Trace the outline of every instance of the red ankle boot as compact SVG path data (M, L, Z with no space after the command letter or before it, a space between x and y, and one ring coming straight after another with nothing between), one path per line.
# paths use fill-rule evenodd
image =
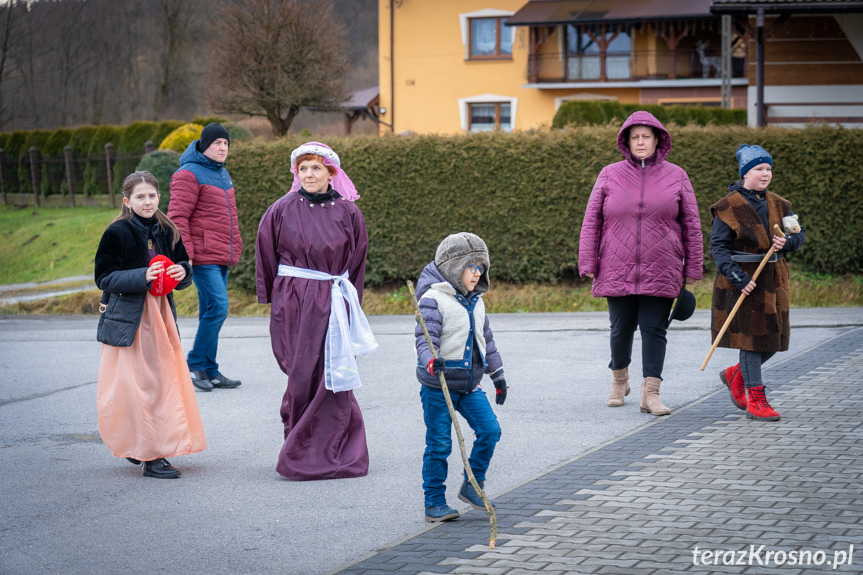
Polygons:
M732 401L735 406L742 410L746 410L748 403L746 395L745 385L739 363L720 372L720 377L722 381L728 388L730 392Z
M765 421L778 421L780 417L779 413L774 410L767 401L764 385L756 387L748 388L748 405L746 415L746 419L753 419Z

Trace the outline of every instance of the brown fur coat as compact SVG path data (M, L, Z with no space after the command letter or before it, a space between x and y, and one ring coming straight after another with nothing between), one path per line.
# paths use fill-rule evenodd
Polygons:
M766 264L756 281L757 286L744 300L718 345L722 347L763 352L784 351L788 349L790 335L787 260L783 259ZM771 245L771 237L767 234L762 221L755 210L740 193L733 192L709 208L712 215L730 227L734 235L731 245L732 250L754 254L766 254ZM714 340L742 292L733 286L729 279L718 273L714 285L712 307L712 340ZM782 218L791 213L791 203L778 195L767 191L768 221L771 231L775 223L782 229ZM750 276L754 273L760 262L749 262L739 264Z

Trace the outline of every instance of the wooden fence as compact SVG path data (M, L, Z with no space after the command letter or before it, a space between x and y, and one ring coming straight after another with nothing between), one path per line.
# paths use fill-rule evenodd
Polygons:
M65 146L63 157L43 157L36 147L31 147L26 154L19 157L8 156L0 148L0 202L4 205L46 207L105 206L118 207L122 196L121 190L115 190L115 166L121 161L125 171L139 162L143 155L156 149L152 142L146 142L143 154L117 155L111 142L105 145L105 157L87 157L74 154L71 146ZM46 193L47 189L60 193ZM100 189L103 193L91 193Z

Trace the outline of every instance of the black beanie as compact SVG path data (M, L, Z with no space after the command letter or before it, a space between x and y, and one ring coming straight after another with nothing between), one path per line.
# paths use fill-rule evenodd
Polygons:
M199 141L198 148L201 153L205 152L216 139L225 138L230 145L230 136L228 132L221 124L213 122L209 124L203 129Z

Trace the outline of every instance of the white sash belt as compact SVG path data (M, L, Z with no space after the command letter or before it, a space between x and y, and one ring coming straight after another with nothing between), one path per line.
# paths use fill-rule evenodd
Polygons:
M353 390L361 385L355 356L369 354L376 350L378 345L361 308L356 289L349 279L347 271L337 276L314 270L285 265L281 264L278 269L278 275L307 279L332 281L331 294L331 307L325 345L325 388L334 392ZM350 322L343 302L347 301L350 312Z

